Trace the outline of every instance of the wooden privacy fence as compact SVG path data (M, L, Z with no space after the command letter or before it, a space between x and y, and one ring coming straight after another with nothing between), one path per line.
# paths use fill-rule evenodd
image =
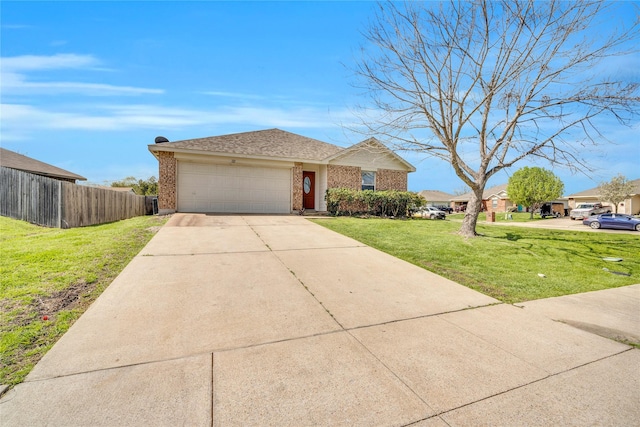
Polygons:
M79 227L116 221L146 214L145 203L145 197L101 188L82 186L0 166L0 215L22 220L49 227L66 228Z

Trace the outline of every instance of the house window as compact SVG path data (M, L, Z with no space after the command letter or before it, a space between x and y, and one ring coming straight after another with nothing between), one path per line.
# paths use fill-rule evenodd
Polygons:
M376 172L370 171L362 171L362 190L375 190L375 178Z
M498 207L498 199L494 199L496 198L492 199L492 208L495 209Z

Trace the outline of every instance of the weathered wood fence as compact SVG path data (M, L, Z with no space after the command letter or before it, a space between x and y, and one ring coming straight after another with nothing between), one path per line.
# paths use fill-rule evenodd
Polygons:
M20 171L0 166L0 215L30 222L36 224L50 227L65 228L79 227L116 221L146 214L145 197L101 188L82 186Z

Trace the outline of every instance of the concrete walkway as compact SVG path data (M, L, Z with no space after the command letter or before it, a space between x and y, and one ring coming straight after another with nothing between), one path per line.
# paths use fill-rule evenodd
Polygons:
M353 426L584 425L637 425L640 418L640 350L553 319L553 313L525 302L524 308L505 304L295 216L217 216L177 214L163 228L30 373L26 381L7 393L0 402L0 425L129 426L141 425L237 426ZM606 300L639 299L640 285L610 292ZM639 331L638 317L624 314L623 325L609 328ZM632 304L622 311L640 308Z

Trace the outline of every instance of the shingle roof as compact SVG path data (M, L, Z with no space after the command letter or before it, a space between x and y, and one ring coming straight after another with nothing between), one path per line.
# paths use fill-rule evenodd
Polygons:
M506 184L501 184L484 190L483 195L483 201L494 195L506 190L508 184L504 183ZM453 197L451 200L454 201L469 201L473 192L469 192L462 195Z
M232 134L156 144L148 146L151 151L195 150L216 153L234 154L261 157L309 160L319 161L344 150L344 148L324 142L278 129L264 130Z
M586 190L566 196L567 198L586 197L599 197L599 187L595 187L590 189ZM640 179L637 179L630 181L634 186L634 190L631 194L640 194Z
M424 197L428 202L437 201L448 201L455 197L454 195L446 193L441 191L435 190L421 190L418 194Z
M23 171L39 175L55 178L60 178L78 180L86 180L86 178L82 176L43 162L0 147L0 166Z

